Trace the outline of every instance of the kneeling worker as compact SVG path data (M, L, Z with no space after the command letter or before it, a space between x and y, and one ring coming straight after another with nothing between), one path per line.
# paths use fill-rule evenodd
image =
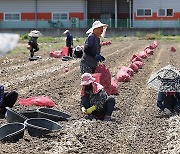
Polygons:
M115 100L112 96L108 96L104 89L104 88L101 84L97 83L90 73L84 73L81 78L82 91L81 92L81 109L84 114L88 115L88 119L92 120L93 118L100 119L104 121L109 121L111 120L111 116L114 109L115 104ZM99 118L100 117L102 118Z

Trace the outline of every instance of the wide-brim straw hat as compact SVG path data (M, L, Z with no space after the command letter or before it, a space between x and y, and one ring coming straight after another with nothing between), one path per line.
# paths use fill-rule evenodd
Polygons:
M38 37L43 35L39 32L41 31L34 30L32 31L28 34L30 37Z
M66 30L62 33L65 34L69 33L69 30Z
M95 82L96 79L92 77L93 76L89 73L84 73L81 77L81 84L79 85L85 86L90 84L94 82Z
M78 45L78 46L75 47L75 50L78 51L82 51L82 47Z
M92 25L92 27L85 33L87 34L92 33L94 29L101 27L107 27L109 25L101 23L98 19L97 21L95 21Z

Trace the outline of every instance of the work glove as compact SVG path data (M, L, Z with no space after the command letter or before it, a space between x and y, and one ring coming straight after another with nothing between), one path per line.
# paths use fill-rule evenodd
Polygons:
M105 60L105 58L99 54L98 53L95 57L97 61L97 62L101 62Z
M88 114L86 113L87 111L85 107L82 107L81 110L83 114Z
M92 114L91 113L96 110L96 106L94 105L92 106L86 110L87 115L88 114Z
M165 108L164 107L164 111L168 116L171 112L169 109Z

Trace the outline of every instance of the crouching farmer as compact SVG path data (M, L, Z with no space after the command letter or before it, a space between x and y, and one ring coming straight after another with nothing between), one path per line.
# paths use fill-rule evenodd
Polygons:
M169 114L173 112L175 112L179 113L180 109L179 111L180 107L180 93L178 92L160 92L158 93L157 102L157 106L163 111L167 114Z
M15 103L16 102L18 97L18 93L16 91L6 92L4 90L4 86L2 85L0 85L0 114L4 116L6 111L6 108L4 107L8 107L12 108Z
M30 50L30 57L33 58L34 57L34 53L38 51L39 51L39 47L37 41L39 36L42 35L39 31L35 30L31 31L28 35L30 36L30 40L29 38L27 49Z
M81 107L82 113L86 114L88 119L92 120L93 118L98 119L105 121L109 121L111 120L111 116L114 109L115 104L115 100L112 96L108 96L104 89L104 88L101 84L97 83L90 73L84 73L81 78L82 91L81 92Z

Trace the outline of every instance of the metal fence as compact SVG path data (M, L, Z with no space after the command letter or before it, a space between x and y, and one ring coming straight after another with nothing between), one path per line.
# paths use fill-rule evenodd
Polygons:
M97 19L80 20L77 18L72 18L74 19L66 20L42 20L28 20L8 21L0 21L0 27L1 29L12 28L10 29L17 28L61 28L90 28L95 20L99 20ZM112 19L98 19L102 22L108 24L108 27L111 28L132 28L130 27L137 28L180 28L180 20L154 20L152 21L148 20L130 21L130 19L116 19L118 20Z
M94 19L82 20L80 20L77 18L69 20L35 20L27 20L9 21L0 21L0 28L88 28L92 26L92 23L96 20ZM119 19L115 21L114 19L95 19L97 20L99 20L104 23L108 24L109 28L122 27L127 28L131 27L129 25L129 19Z

